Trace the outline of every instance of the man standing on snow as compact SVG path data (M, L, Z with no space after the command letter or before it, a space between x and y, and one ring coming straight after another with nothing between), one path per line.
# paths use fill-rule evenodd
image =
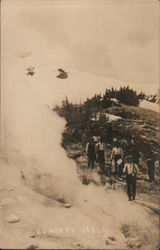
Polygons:
M127 160L127 162L124 167L123 172L124 173L126 174L127 193L128 195L129 201L131 201L131 197L132 197L134 201L135 200L136 194L136 178L137 174L139 171L138 165L134 163L133 158L132 156L129 156Z
M93 170L94 167L94 163L96 158L95 147L94 141L93 138L91 138L89 143L87 143L86 148L86 152L88 156L88 168L90 168L90 164Z

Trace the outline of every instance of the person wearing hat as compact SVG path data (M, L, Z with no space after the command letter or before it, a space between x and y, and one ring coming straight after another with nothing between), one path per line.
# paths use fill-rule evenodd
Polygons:
M120 178L122 173L123 167L123 151L118 142L116 138L114 138L113 141L115 145L116 146L112 149L111 158L112 162L114 163L115 169L115 174L119 176Z
M132 135L130 140L131 152L132 152L131 155L132 153L134 163L139 164L139 155L140 147L138 143L137 144L136 139L134 135Z
M101 138L99 137L98 141L96 145L96 151L98 159L98 161L100 165L100 168L103 172L105 168L105 144Z
M88 158L88 167L89 169L91 165L92 169L94 168L94 163L96 159L95 147L94 140L93 138L90 138L90 140L87 144L86 147L86 151Z
M152 182L154 182L155 170L155 163L153 158L149 158L147 159L148 173L149 180L150 184Z
M131 200L132 197L134 201L135 200L136 194L136 177L139 171L138 165L134 163L133 159L134 158L130 155L127 160L126 164L124 166L123 173L127 174L126 175L127 192L129 200L130 202Z
M153 152L152 150L152 157L148 158L147 160L148 172L149 182L152 183L155 181L155 170L157 171L159 168L159 160L158 162L159 156L158 152Z

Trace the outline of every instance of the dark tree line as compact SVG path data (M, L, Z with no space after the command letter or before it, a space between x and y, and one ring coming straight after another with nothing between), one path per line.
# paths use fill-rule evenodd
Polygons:
M105 113L105 109L111 107L114 102L111 98L116 98L120 102L125 104L137 106L139 104L139 100L137 95L135 91L134 91L128 87L123 87L117 90L113 88L109 90L108 88L103 95L99 94L94 95L92 98L88 98L85 102L77 104L73 104L73 103L69 101L67 97L63 100L61 105L54 108L60 116L65 118L66 122L67 133L64 131L66 134L64 137L66 141L64 144L67 142L76 142L80 141L85 144L89 137L95 135L100 135L103 139L110 138L111 134L111 130L110 125L107 121L107 118Z

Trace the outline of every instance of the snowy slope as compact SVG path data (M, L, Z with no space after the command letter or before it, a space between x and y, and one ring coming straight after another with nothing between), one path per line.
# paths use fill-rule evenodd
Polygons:
M140 102L140 107L143 108L157 112L160 112L160 104L158 103L152 103L146 100L144 100Z

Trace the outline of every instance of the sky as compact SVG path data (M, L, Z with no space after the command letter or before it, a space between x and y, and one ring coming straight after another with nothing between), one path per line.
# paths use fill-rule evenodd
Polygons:
M49 58L72 67L76 69L87 73L115 78L119 80L137 83L138 84L159 84L159 0L89 0L58 0L44 0L22 0L18 1L14 0L2 0L1 17L1 31L4 36L2 39L2 49L10 59L12 54L22 57L28 57L34 54L42 64Z

